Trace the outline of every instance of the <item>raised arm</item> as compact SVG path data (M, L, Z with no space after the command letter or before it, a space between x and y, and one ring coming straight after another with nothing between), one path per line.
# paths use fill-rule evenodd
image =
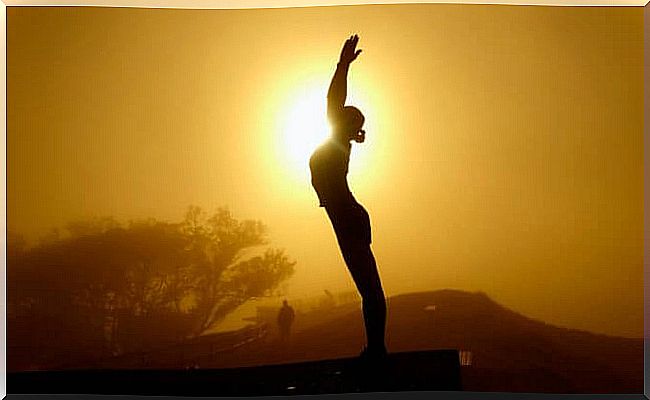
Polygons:
M329 87L327 98L328 99L327 114L329 120L334 121L342 110L345 103L347 92L347 77L350 64L354 61L361 52L361 50L357 50L356 46L359 40L358 35L354 35L347 39L343 47L337 67Z

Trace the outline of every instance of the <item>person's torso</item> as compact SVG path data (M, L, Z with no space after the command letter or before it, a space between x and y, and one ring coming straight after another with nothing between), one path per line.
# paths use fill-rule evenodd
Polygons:
M311 182L320 202L319 207L331 207L336 208L354 205L356 201L349 188L347 180L348 169L351 145L347 145L339 144L332 140L329 140L319 147L312 155L309 163L311 174Z
M279 321L284 323L292 321L294 316L294 312L292 308L290 307L283 307L280 312L278 317Z

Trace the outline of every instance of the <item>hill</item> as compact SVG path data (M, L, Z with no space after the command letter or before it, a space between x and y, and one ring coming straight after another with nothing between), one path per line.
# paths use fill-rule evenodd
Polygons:
M526 317L495 302L483 293L472 293L455 290L440 290L394 296L388 299L387 344L390 352L403 352L445 349L457 349L469 356L461 370L464 390L563 393L641 393L643 389L643 340L615 337L559 327ZM202 369L246 367L312 361L357 356L364 342L364 334L359 303L351 303L298 314L289 346L283 347L278 340L273 317L239 331L202 337L191 342L146 356L146 362L141 362L145 355L123 356L97 366L104 368L184 368L192 365Z
M396 352L452 348L471 352L471 365L463 367L463 386L465 390L564 393L641 393L643 389L643 340L615 337L553 326L540 321L531 319L500 305L484 294L452 290L435 291L400 295L388 299L387 342L390 352ZM272 334L264 340L212 357L199 357L196 362L203 368L247 366L354 356L359 352L364 340L361 313L358 305L350 304L304 317L311 322L296 328L290 347L283 349Z

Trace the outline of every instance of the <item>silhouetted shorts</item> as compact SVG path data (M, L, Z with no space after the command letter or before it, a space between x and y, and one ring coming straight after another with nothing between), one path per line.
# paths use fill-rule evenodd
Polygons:
M371 235L370 219L368 214L364 207L357 203L340 209L332 209L326 208L327 213L331 221L339 243L340 247L350 247L370 245L372 240Z

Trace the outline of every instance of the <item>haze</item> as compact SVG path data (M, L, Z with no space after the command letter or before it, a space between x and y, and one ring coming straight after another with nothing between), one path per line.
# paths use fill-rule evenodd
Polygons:
M372 5L364 6L245 10L179 10L55 7L8 7L7 94L7 228L33 240L74 219L110 215L122 220L151 217L177 222L191 203L209 211L227 205L236 217L260 219L269 227L271 241L298 261L295 276L283 287L288 298L354 289L326 216L310 185L306 156L325 128L318 119L297 117L324 106L325 96L344 39L357 32L363 52L350 73L348 102L366 113L367 142L353 147L348 181L356 197L371 213L374 249L387 295L445 288L480 291L518 312L553 324L636 338L643 334L643 9L456 5Z

